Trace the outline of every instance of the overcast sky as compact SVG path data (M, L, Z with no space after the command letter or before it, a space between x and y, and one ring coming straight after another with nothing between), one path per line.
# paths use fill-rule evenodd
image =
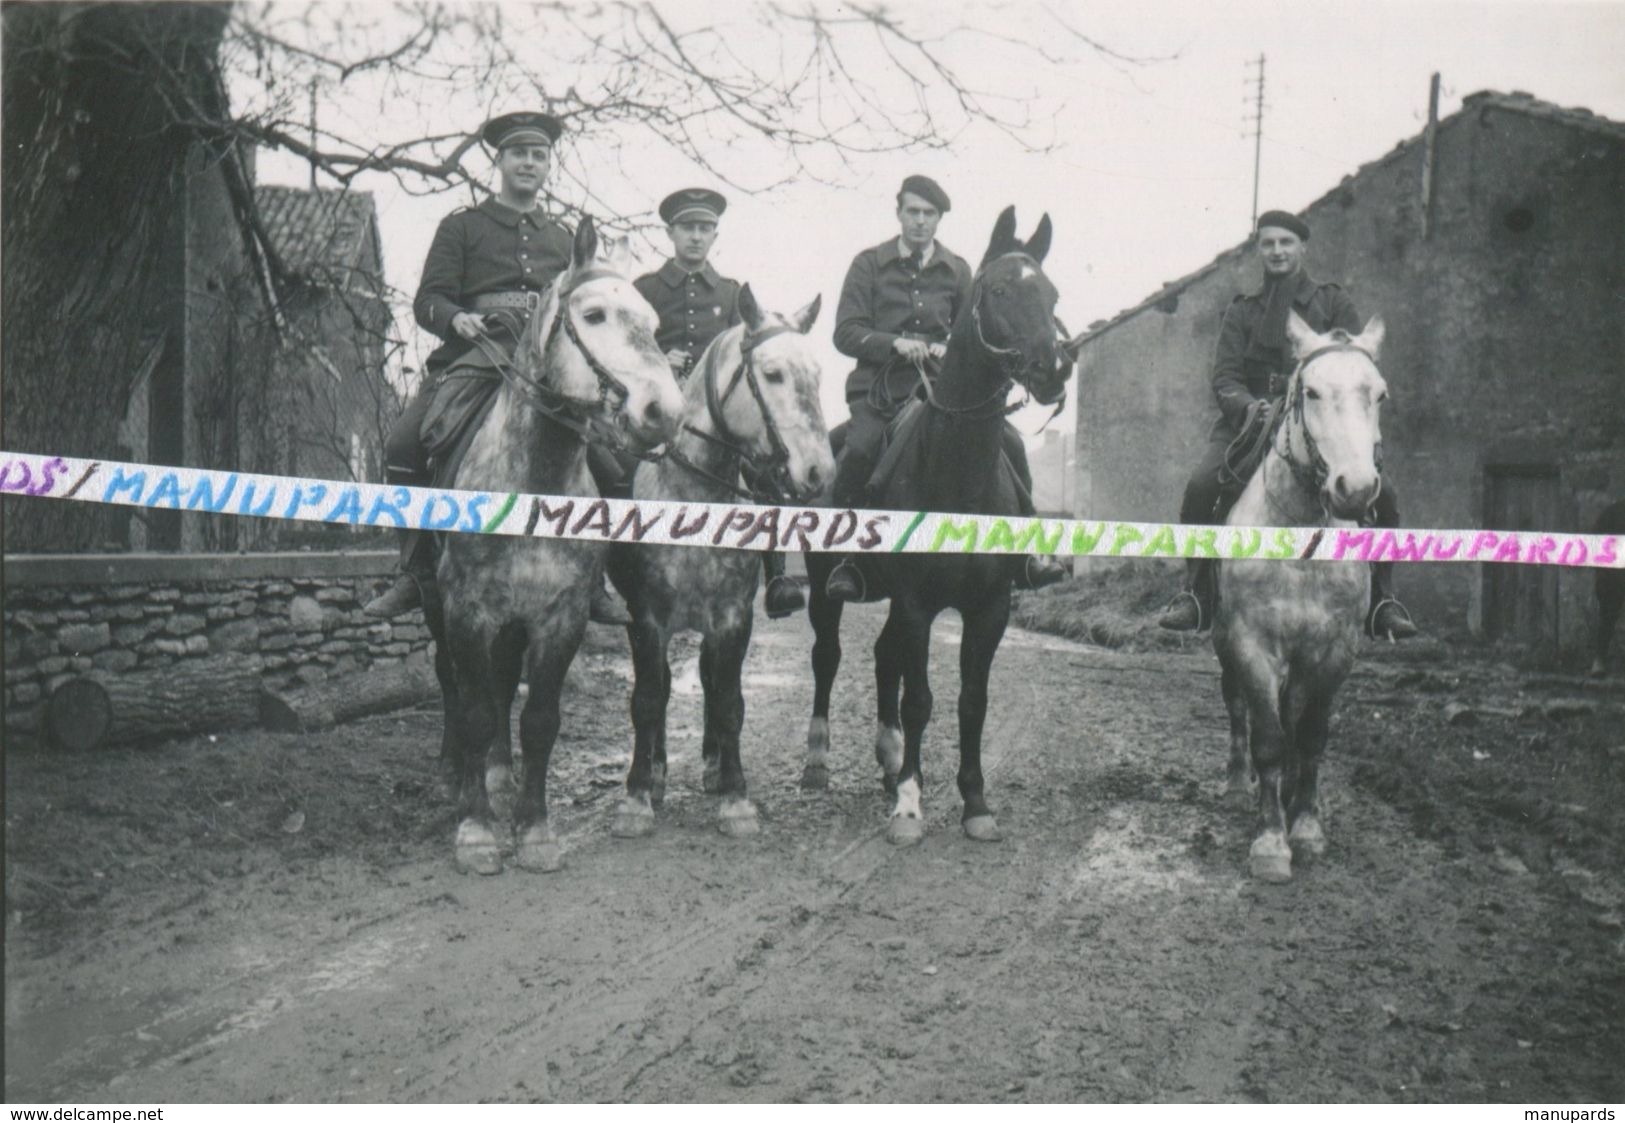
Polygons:
M896 233L892 196L904 175L923 171L942 182L955 204L940 229L941 240L976 264L1000 208L1015 203L1024 235L1047 210L1057 233L1046 268L1061 292L1060 312L1073 330L1124 309L1240 241L1247 234L1252 200L1253 144L1245 135L1251 59L1267 56L1260 207L1299 210L1425 124L1429 76L1442 73L1441 116L1458 110L1464 96L1483 89L1526 91L1544 100L1625 121L1625 2L1515 3L1112 2L1065 5L1068 18L1117 51L1175 58L1152 65L1122 68L1094 58L1032 78L1059 111L1053 123L1054 151L1030 154L990 129L969 131L949 152L884 156L838 173L836 183L796 183L754 197L733 192L713 261L724 274L751 281L764 306L788 312L822 292L826 311L814 331L824 347L824 403L830 424L846 416L841 387L850 365L828 343L844 269L856 252ZM681 159L636 144L618 150L584 140L573 155L593 189L628 207L650 206L670 189L711 182ZM436 223L460 198L408 196L385 176L356 184L377 198L389 281L412 293ZM308 168L269 153L260 162L261 183L307 184ZM993 83L1009 61L992 52L966 63L966 78ZM890 8L923 28L950 6L909 1ZM474 128L478 114L447 93L448 128ZM1012 25L1039 19L1037 8L1014 2L1001 9ZM662 10L695 16L702 7L661 4ZM648 252L643 266L656 268L662 259Z

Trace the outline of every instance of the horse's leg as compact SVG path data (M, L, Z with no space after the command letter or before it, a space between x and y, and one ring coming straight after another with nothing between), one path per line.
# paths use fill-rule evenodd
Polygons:
M715 672L716 650L710 636L706 635L702 639L699 657L699 676L702 688L702 791L709 796L721 793L721 758L722 750L718 732L717 696L713 688Z
M716 741L719 759L719 828L723 834L736 838L754 835L760 830L756 808L748 798L741 758L740 743L745 707L741 685L743 664L748 650L751 633L749 610L738 627L705 636L701 650L709 656L710 672L705 681L707 727L707 738Z
M933 700L928 677L929 649L931 618L922 610L894 599L888 629L896 627L894 647L901 669L903 685L900 713L903 731L903 758L897 778L895 803L888 823L888 838L897 845L910 845L922 840L925 828L922 804L923 777L921 755L924 732L931 716Z
M434 669L442 691L443 705L443 729L439 760L440 777L447 795L454 800L458 799L462 770L462 740L459 724L461 717L461 697L457 687L457 677L445 635L442 630L435 640Z
M578 649L586 627L586 607L584 602L578 612L553 616L542 626L533 626L529 638L528 675L529 694L520 719L520 739L524 762L523 780L515 810L516 826L520 832L516 858L522 868L542 872L555 872L563 866L563 851L548 819L546 790L549 762L560 725L560 698L567 671Z
M1258 777L1258 803L1262 826L1250 849L1250 867L1253 876L1268 882L1284 882L1291 879L1291 853L1287 838L1287 824L1283 800L1288 744L1279 709L1281 698L1281 676L1263 652L1253 650L1237 662L1236 671L1247 700L1252 763Z
M499 716L495 738L486 756L486 790L498 817L505 820L511 818L516 784L511 723L512 706L523 671L525 632L517 627L510 627L498 632L493 644L492 665L493 681L492 686Z
M1244 801L1250 796L1256 781L1249 757L1248 730L1248 702L1237 675L1227 659L1221 658L1221 687L1230 727L1229 755L1226 790L1227 797Z
M641 837L651 833L656 825L652 803L653 760L658 739L663 735L670 689L669 665L667 661L669 634L651 617L641 615L630 630L635 677L631 703L631 713L634 729L634 750L626 784L626 795L617 810L611 829L613 836L623 838Z
M962 614L963 628L960 657L961 687L958 704L960 751L958 785L963 800L962 827L967 837L979 841L997 841L1000 837L996 821L985 800L981 755L981 743L988 702L988 683L994 658L1007 625L1010 607L1009 585L1001 583L999 594L969 615Z
M826 597L823 582L828 578L825 567L813 564L818 555L808 555L809 585L809 615L815 636L811 657L815 686L813 710L807 733L807 754L801 785L804 790L822 790L828 787L828 755L830 743L829 712L832 688L841 661L840 628L844 602Z
M883 771L883 786L888 795L895 795L904 757L904 735L899 700L904 674L904 623L895 601L874 647L874 670L876 681L877 724L874 748L875 756Z
M461 627L454 623L449 629L448 644L456 679L458 710L456 718L461 770L458 804L460 818L455 843L455 860L460 871L487 874L499 873L502 867L499 841L492 823L493 815L485 785L484 760L498 724L497 703L492 691L491 650L493 638L476 627Z
M1289 841L1294 850L1313 856L1322 855L1327 847L1321 820L1318 793L1318 772L1328 738L1332 693L1328 691L1317 691L1306 703L1294 731L1295 754L1297 761L1297 774L1289 809L1290 834Z

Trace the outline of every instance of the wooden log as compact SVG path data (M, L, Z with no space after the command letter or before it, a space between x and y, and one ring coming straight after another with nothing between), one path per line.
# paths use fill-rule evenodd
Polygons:
M215 659L188 660L155 670L119 673L95 671L64 681L52 692L45 706L45 731L48 741L59 748L85 750L103 745L148 741L196 733L224 731L254 725L260 672L258 659L242 656L229 656Z
M319 683L260 693L259 724L274 731L305 732L328 728L359 717L408 707L439 697L439 685L430 662L422 659L413 659L401 664L370 670Z

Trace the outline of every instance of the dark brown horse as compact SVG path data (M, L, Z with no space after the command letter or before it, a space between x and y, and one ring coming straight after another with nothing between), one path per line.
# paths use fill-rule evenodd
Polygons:
M923 422L920 471L894 475L879 501L884 508L1014 516L1020 511L1013 474L1001 469L1001 435L1009 392L1018 384L1042 404L1061 401L1074 358L1062 343L1054 313L1058 292L1040 268L1052 235L1047 214L1027 242L1016 239L1014 207L999 217L968 302L957 317ZM1008 621L1012 580L1024 559L1004 556L900 554L860 559L870 600L890 597L890 612L874 650L879 724L875 747L888 790L896 795L887 832L893 843L910 844L923 838L921 745L934 702L928 679L930 626L943 609L957 609L962 619L958 786L963 800L962 827L971 839L996 841L999 829L985 799L980 753L991 666ZM821 788L827 781L830 694L840 659L839 628L843 605L824 596L825 582L836 561L831 554L810 554L807 561L811 583L810 614L816 637L812 655L816 691L803 786Z
M514 814L518 830L517 861L525 869L558 870L563 854L546 818L547 765L559 728L560 691L587 624L590 592L601 579L603 545L576 541L453 533L442 546L437 577L443 613L428 612L437 647L437 668L445 698L447 730L441 754L455 781L461 818L455 843L458 868L479 873L499 873L503 859L488 789L508 784L506 752L493 756L488 784L487 751L504 731L521 672L530 688L519 726L524 769ZM586 465L586 442L597 428L631 450L645 450L672 439L682 420L682 397L655 339L656 315L626 277L624 245L617 244L610 260L599 260L599 241L591 219L584 219L575 235L571 266L551 286L532 315L511 362L501 366L502 384L451 485L459 489L595 497L597 493Z

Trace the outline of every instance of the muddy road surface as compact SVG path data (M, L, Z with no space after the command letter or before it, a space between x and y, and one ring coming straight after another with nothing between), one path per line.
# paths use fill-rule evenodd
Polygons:
M1619 1100L1625 1097L1625 808L1625 690L1620 683L1523 674L1487 661L1372 649L1341 697L1327 772L1329 854L1282 887L1246 879L1253 814L1222 799L1225 732L1214 659L1206 649L1128 655L1012 630L995 663L985 765L1004 841L979 845L960 835L954 774L957 619L939 622L934 643L937 705L926 748L928 837L914 849L890 847L873 754L871 648L881 612L849 610L827 793L798 789L809 695L806 619L760 624L747 667L745 764L764 830L752 840L723 838L700 780L696 644L675 646L670 790L654 837L615 841L608 829L629 750L628 671L618 634L597 634L573 671L551 795L568 862L557 875L459 876L450 860L454 818L434 779L438 714L429 706L309 737L251 732L99 755L7 753L6 1097L10 1102L375 1100Z

